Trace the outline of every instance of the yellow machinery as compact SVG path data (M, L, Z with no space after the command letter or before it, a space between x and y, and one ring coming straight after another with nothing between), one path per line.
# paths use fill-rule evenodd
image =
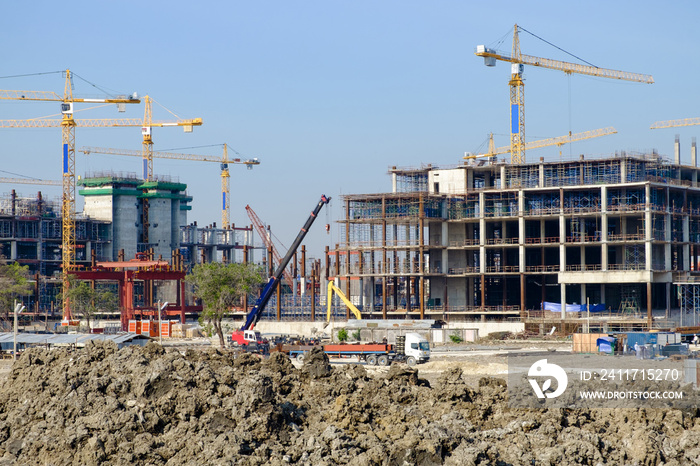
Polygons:
M519 29L526 30L514 25L513 41L511 55L504 55L495 50L487 48L483 45L477 46L476 55L484 58L484 65L494 67L496 60L511 62L511 78L509 82L510 92L511 118L511 163L518 164L525 163L524 118L524 83L522 78L524 65L537 66L562 71L568 74L579 74L646 83L654 83L653 77L648 75L612 70L589 65L578 64L527 55L521 53L518 33Z
M335 285L333 280L329 280L328 284L326 302L327 300L327 320L326 325L330 324L331 315L332 301L333 293L335 292L350 310L358 320L361 320L361 314L359 310L352 303L341 290Z

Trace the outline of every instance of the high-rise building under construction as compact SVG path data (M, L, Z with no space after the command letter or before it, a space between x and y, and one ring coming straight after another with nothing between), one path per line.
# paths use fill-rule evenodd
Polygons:
M697 300L693 278L700 250L700 189L694 143L691 165L681 165L678 149L674 161L665 160L656 153L640 154L619 153L608 158L553 161L512 165L495 159L449 167L391 168L392 189L390 193L345 195L341 242L329 253L330 275L338 277L342 288L366 315L461 320L521 320L540 330L554 326L573 332L593 320L606 330L667 326L671 311L694 305L684 298L690 286L692 299Z

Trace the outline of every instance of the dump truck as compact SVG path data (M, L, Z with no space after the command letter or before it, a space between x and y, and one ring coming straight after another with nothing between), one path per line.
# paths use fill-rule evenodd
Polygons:
M404 362L410 365L427 362L430 358L430 351L429 342L417 333L408 333L403 336L398 336L396 344L380 343L350 344L329 344L319 345L329 357L356 357L370 365L387 366L393 362ZM316 346L310 345L279 345L270 351L282 351L298 361L303 362L306 354Z

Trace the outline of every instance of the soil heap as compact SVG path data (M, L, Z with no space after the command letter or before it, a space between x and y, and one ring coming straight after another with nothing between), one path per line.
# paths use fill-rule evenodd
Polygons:
M360 364L332 367L323 351L314 350L298 370L284 354L277 353L264 360L252 355L213 350L206 352L166 352L156 344L118 350L112 342L93 342L81 351L30 349L17 361L2 388L0 407L0 465L128 465L132 464L167 465L283 465L288 464L323 465L485 465L489 464L538 465L598 464L667 465L697 464L700 459L700 424L697 411L626 409L577 410L517 410L507 408L505 381L484 377L476 390L468 387L459 368L448 371L432 386L420 378L417 370L404 365L393 365L387 373L371 378Z

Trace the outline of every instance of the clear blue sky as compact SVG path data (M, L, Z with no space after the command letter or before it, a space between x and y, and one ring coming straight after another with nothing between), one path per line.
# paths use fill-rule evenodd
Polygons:
M700 116L696 78L700 75L697 28L700 4L693 1L669 2L635 1L603 2L522 1L308 0L102 2L58 1L7 2L0 17L3 46L1 77L69 69L91 83L110 92L147 94L181 118L203 117L204 125L187 134L172 128L154 129L155 151L227 143L245 158L258 157L262 164L250 172L239 166L231 167L232 223L250 224L244 208L248 203L288 247L322 193L335 199L306 239L307 248L319 257L324 247L340 242L341 194L390 192L389 166L416 167L424 163L458 165L464 153L482 150L489 132L495 133L497 145L506 145L509 125L508 63L488 68L473 53L479 43L510 50L514 23L597 66L654 75L655 84L647 85L565 74L552 70L525 68L526 138L531 140L614 125L619 134L563 147L564 155L607 155L619 150L638 151L657 149L661 154L672 155L674 134L681 134L684 162L689 163L689 140L700 132L700 126L650 131L650 124L658 120ZM60 129L0 129L3 171L47 179L61 178ZM180 179L194 198L190 220L201 224L220 223L220 182L218 165L155 159L155 173ZM140 128L76 129L76 145L141 149ZM139 158L77 155L77 175L106 170L141 173ZM58 114L58 104L0 101L0 120ZM61 74L0 79L0 89L47 90L63 93ZM521 33L522 53L574 62L573 58L527 34ZM112 107L76 113L76 118L143 117L142 104L119 115ZM0 193L14 188L28 196L40 189L50 197L59 197L60 189L5 185ZM76 78L75 95L96 95L99 90ZM528 158L558 158L558 148L529 152ZM154 119L173 119L172 115L156 105ZM220 155L219 148L181 151ZM332 223L331 234L325 233L324 223Z

